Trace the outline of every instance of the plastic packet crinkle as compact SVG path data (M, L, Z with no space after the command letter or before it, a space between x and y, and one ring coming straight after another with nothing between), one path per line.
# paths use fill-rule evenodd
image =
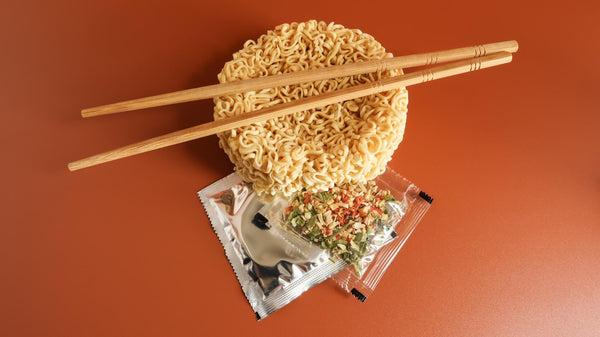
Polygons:
M284 306L303 293L346 267L344 261L334 261L327 251L313 245L281 227L271 225L267 217L280 213L282 205L275 201L263 202L251 189L249 185L243 182L239 176L234 173L201 190L198 194L208 215L213 228L225 250L225 254L233 269L244 293L255 313L257 319L262 319Z

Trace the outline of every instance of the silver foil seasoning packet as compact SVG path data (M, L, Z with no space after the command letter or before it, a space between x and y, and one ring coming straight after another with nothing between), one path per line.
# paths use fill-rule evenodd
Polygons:
M291 232L275 224L276 218L282 211L286 201L278 200L262 201L257 195L237 174L233 173L198 192L199 197L209 217L212 226L224 249L227 258L235 273L243 292L254 311L257 319L262 319L281 308L306 291L346 267L345 262L332 259L328 251L312 244Z

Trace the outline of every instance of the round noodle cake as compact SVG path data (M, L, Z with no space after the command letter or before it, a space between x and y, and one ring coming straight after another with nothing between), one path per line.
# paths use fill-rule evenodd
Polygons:
M220 146L234 163L237 173L261 195L290 195L304 188L314 191L321 191L343 183L365 182L383 173L389 160L403 138L407 112L408 96L406 89L400 89L325 106L225 132L218 135ZM261 36L256 41L250 40L224 66L217 78L221 83L244 79L388 57L392 57L373 37L356 29L348 29L338 24L313 21L302 23L283 24ZM327 92L399 74L401 70L359 75L254 91L215 98L214 119L220 119Z

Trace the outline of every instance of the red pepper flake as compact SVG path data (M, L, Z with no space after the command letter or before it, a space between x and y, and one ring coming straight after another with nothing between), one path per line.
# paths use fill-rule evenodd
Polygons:
M304 196L304 204L306 205L310 203L311 201L311 194L310 192L306 192Z

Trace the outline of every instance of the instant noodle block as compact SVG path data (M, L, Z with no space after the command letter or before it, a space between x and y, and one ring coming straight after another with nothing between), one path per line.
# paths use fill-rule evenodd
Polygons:
M219 134L220 146L234 163L236 171L260 195L279 195L290 196L304 188L312 192L323 191L344 183L366 182L383 173L394 152L402 140L407 116L408 94L405 88L337 103L236 129ZM217 77L221 83L257 77L381 58L392 57L373 37L356 29L349 29L338 24L312 21L280 25L255 40L248 40L241 50L235 53L232 60L226 63ZM253 91L215 98L214 119L221 119L295 100L399 74L401 69L319 81Z

